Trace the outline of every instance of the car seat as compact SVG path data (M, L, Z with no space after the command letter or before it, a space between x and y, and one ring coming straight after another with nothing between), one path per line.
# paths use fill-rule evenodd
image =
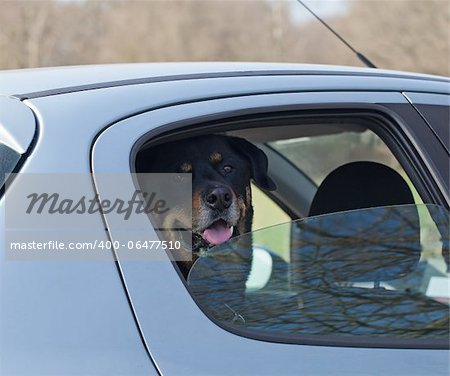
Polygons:
M395 171L389 167L375 162L353 162L339 167L328 175L319 187L312 202L309 213L310 217L329 214L320 218L301 221L293 228L293 249L298 248L293 253L294 281L300 278L302 283L345 282L375 282L378 286L380 281L398 278L413 270L419 261L421 248L420 241L419 218L412 193L404 179ZM399 251L400 245L408 252ZM402 238L397 237L401 232ZM369 210L359 210L373 208Z

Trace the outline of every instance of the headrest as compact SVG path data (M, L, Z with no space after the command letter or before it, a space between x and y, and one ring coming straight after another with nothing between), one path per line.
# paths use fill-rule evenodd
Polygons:
M328 175L318 189L310 208L310 216L318 216L299 221L293 232L298 234L293 240L294 280L300 283L315 284L342 282L367 282L386 281L399 278L414 270L419 260L421 251L419 218L412 194L407 184L399 174L387 166L372 162L355 162L341 166Z
M330 173L323 181L319 187L311 204L310 209L309 216L313 216L335 212L373 207L410 204L414 204L414 199L410 189L404 179L396 171L389 167L375 162L352 162L341 166Z

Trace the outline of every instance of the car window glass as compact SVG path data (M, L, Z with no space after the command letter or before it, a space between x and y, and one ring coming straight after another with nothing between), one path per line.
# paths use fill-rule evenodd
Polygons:
M0 188L4 185L7 175L13 171L16 165L20 161L21 155L13 149L2 143L0 143Z
M302 219L241 236L214 248L197 260L188 277L189 288L197 302L209 316L221 324L234 330L244 330L245 334L287 341L302 342L302 336L330 336L344 338L363 336L382 339L387 344L392 340L448 340L449 312L450 297L448 292L449 276L445 257L449 243L449 212L436 205L400 205L347 211ZM264 232L269 239L270 233L292 225L295 229L293 237L290 263L272 256L269 277L259 290L248 288L240 294L239 286L246 277L245 268L247 258L251 257L245 244L259 247L253 240L257 232ZM432 217L434 228L438 228L439 237L426 239L423 235L430 223L421 222L420 217Z
M450 106L436 105L419 104L415 104L415 106L418 110L426 119L431 125L442 142L446 146L447 150L450 150Z
M36 121L31 110L21 102L15 99L4 96L0 96L0 128L0 197L5 190L3 187L7 178L6 174L12 173L21 161L21 157L26 155L33 142L36 132Z

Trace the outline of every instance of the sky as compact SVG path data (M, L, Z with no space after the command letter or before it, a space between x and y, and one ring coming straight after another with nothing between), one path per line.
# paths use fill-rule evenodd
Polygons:
M326 18L332 16L338 16L343 14L347 11L348 7L348 0L303 0L305 4L315 12L318 16L322 18ZM295 0L289 0L291 4L290 5L292 19L296 22L300 23L309 22L315 19L306 9ZM276 1L281 1L279 0L273 0Z

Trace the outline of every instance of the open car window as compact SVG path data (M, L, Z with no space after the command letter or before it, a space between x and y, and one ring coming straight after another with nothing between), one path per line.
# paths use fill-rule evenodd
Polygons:
M191 293L204 312L218 324L235 333L254 338L292 343L349 343L353 345L414 347L418 346L447 347L449 338L449 276L448 272L449 212L437 205L395 205L389 206L345 211L311 217L257 231L267 236L255 236L256 232L243 235L213 248L197 260L188 275L188 285ZM281 251L254 243L254 239L275 238L283 226L291 231L291 258L289 263L276 255ZM245 292L238 287L246 283Z
M235 334L264 341L287 343L372 347L425 348L448 348L449 303L448 280L448 212L442 207L422 202L437 202L423 190L424 179L411 164L411 159L400 153L404 139L393 139L388 129L359 118L341 118L333 123L327 119L278 119L255 123L255 127L235 127L225 133L200 135L205 139L181 138L149 146L137 158L143 167L154 172L145 161L158 161L157 171L168 172L159 165L172 154L181 169L196 178L200 188L192 190L193 223L217 209L201 193L201 182L206 188L218 166L214 153L205 146L206 152L198 153L200 145L216 146L213 141L202 143L207 137L238 137L246 143L246 153L257 147L267 156L267 175L276 183L276 190L269 186L257 188L261 175L251 175L254 185L245 196L254 211L238 218L245 220L245 226L230 226L222 218L192 234L193 243L201 245L191 251L194 256L187 266L172 256L174 265L197 303L206 315L221 327ZM196 142L199 159L192 162L189 155L181 157ZM171 154L166 150L179 142ZM201 169L203 158L208 168ZM231 153L242 151L236 147Z

